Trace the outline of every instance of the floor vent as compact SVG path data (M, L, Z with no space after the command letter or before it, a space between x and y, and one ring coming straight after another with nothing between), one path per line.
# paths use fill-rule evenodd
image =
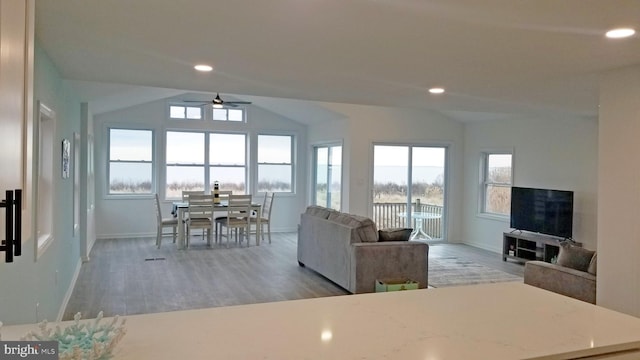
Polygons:
M166 258L162 257L158 257L154 258L146 258L145 261L153 261L162 260L166 260Z

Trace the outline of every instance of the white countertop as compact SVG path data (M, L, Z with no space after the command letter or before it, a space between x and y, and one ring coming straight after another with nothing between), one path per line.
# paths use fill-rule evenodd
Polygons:
M454 359L526 359L531 358L564 359L622 350L640 348L640 319L522 284L504 283L343 296L140 315L125 316L127 333L116 350L114 359L296 359L409 359L431 360ZM35 325L21 325L2 328L2 340L16 340Z

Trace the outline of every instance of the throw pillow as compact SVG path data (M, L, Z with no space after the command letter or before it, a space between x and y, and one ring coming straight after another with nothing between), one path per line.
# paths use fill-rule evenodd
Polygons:
M412 228L388 228L379 230L379 234L378 241L382 242L385 241L408 241L413 230Z
M597 253L594 253L594 254L590 262L587 272L595 276L596 274L597 276Z
M595 251L588 250L578 246L572 244L567 241L563 241L565 242L561 242L560 247L557 263L559 265L571 268L577 270L587 272L592 258L595 253Z

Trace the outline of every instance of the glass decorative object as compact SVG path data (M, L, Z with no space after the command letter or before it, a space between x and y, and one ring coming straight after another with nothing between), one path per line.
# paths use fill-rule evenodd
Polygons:
M21 340L30 341L34 340L41 341L58 341L59 345L58 351L60 360L101 360L110 359L114 348L126 333L125 326L126 320L122 319L118 324L119 317L115 316L112 320L105 324L100 323L103 317L102 310L93 321L88 320L81 323L81 314L77 313L74 317L74 323L64 328L57 324L55 328L49 327L47 321L45 320L38 324L39 332L31 331L21 338Z

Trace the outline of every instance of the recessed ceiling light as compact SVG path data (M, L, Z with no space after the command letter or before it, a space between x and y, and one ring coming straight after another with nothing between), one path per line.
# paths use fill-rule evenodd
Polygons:
M213 70L213 67L208 65L202 64L197 64L199 65L195 65L194 68L195 70L205 72L209 72Z
M630 28L616 28L618 29L613 29L606 32L606 37L609 38L624 38L629 37L635 34L635 30Z
M443 88L436 87L429 89L429 91L432 94L441 94L445 92L445 89Z

